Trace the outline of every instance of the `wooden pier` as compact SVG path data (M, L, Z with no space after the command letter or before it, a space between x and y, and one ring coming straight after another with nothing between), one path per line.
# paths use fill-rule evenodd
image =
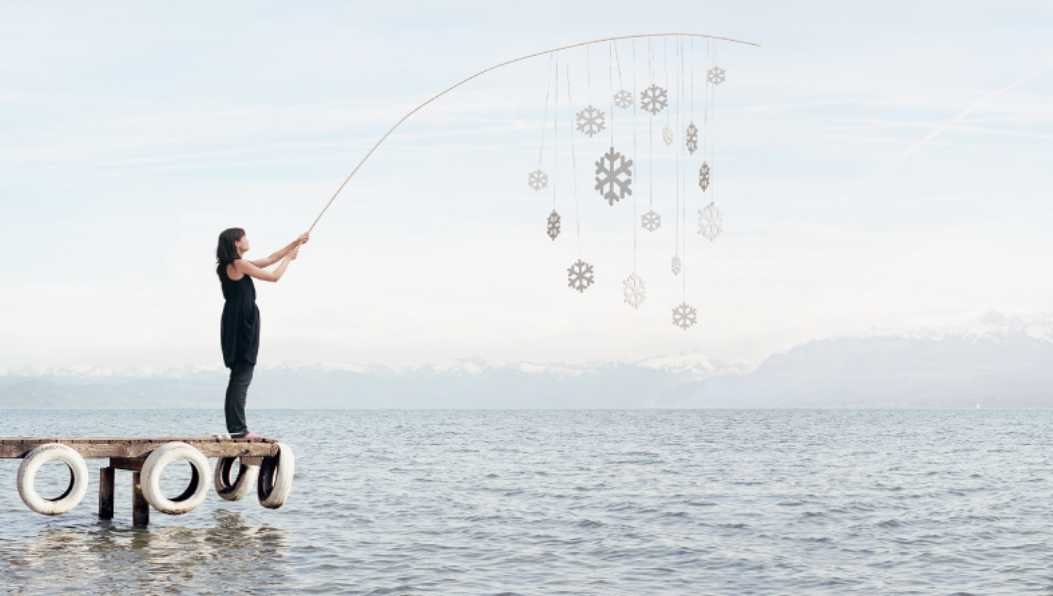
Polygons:
M220 436L198 437L24 437L0 438L0 458L7 459L24 458L43 447L66 446L82 458L109 458L109 464L100 469L99 502L99 518L112 520L114 513L114 487L116 470L132 471L133 523L137 526L146 526L149 522L150 504L143 491L141 474L149 456L166 445L181 444L189 446L205 457L232 459L240 457L242 469L254 467L252 481L256 479L256 472L265 460L273 461L275 467L284 447L275 439L233 439ZM68 450L58 447L68 455L44 459L64 458L71 471L71 485L63 496L47 502L56 502L67 496L74 488L76 461L69 461ZM193 477L190 489L175 501L185 500L198 482L208 483L208 478L199 478L198 468L191 462ZM277 472L271 469L266 476L269 487L273 488ZM20 467L19 484L20 495L23 490L22 472ZM286 457L291 468L291 450ZM29 500L23 494L23 500L32 508ZM288 474L287 485L291 480L291 469ZM30 491L34 490L30 479ZM285 501L283 493L279 501ZM287 486L282 488L287 495ZM204 465L207 471L207 460Z

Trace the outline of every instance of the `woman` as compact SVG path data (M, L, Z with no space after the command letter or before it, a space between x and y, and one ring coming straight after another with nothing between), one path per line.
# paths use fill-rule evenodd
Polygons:
M221 322L221 343L225 365L231 370L226 395L225 411L227 428L232 438L263 438L248 432L245 415L246 396L256 362L259 344L260 330L259 311L255 303L255 290L251 277L265 281L276 282L283 276L290 262L298 256L298 246L309 241L309 234L304 234L290 244L266 258L250 262L242 258L251 247L243 229L230 228L220 234L217 249L217 274L220 280L225 301ZM279 260L283 261L273 273L264 269Z

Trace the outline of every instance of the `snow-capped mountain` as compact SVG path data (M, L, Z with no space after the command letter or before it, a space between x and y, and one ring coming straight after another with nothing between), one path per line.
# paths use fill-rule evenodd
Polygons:
M877 330L861 335L812 341L783 353L770 356L751 375L703 381L679 406L692 407L976 407L1053 407L1053 318L1047 315L1027 319L1007 318L998 313L991 313L969 324L956 327L895 332Z
M1053 407L1053 314L1017 319L991 313L963 326L895 331L875 329L863 334L814 340L769 357L758 366L742 361L725 362L697 352L662 356L631 362L609 361L578 364L526 362L491 364L477 358L457 360L446 364L391 368L379 365L289 363L256 369L251 398L254 407L317 408L631 408L670 407L976 407ZM78 367L31 371L6 371L0 377L0 408L37 407L219 407L226 385L226 369L212 364L152 370L119 371L106 368Z

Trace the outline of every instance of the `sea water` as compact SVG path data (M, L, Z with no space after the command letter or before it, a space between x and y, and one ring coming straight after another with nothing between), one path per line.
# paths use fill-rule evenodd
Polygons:
M283 509L262 509L253 495L240 502L224 502L212 492L202 506L181 517L152 512L148 530L131 527L131 472L117 471L115 519L97 520L98 459L87 460L92 474L88 495L72 513L49 518L30 512L15 491L18 460L0 460L0 594L462 594L731 595L1020 594L1053 592L1053 517L1051 499L1053 411L671 410L599 411L391 411L251 410L251 430L287 442L296 451L296 483ZM0 436L132 436L199 435L223 430L221 410L0 411ZM61 464L41 472L42 490L60 493L67 477ZM166 468L165 489L175 495L190 474L184 465Z

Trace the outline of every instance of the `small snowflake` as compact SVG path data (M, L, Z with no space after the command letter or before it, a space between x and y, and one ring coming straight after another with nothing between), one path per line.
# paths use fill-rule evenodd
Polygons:
M667 145L671 145L674 141L672 128L668 126L662 128L663 140Z
M708 72L707 77L707 81L715 86L725 82L725 70L717 66L713 66Z
M590 105L577 113L577 130L591 137L605 129L605 113Z
M638 309L639 306L645 298L645 286L644 282L635 271L623 282L624 301L631 306Z
M619 201L632 194L631 186L632 182L632 160L628 160L613 147L596 162L595 188L612 207L615 202Z
M667 90L652 84L650 87L641 92L641 103L640 105L643 110L655 115L662 111L667 105L667 99L668 95Z
M697 312L695 308L690 306L686 302L676 307L672 311L672 321L674 325L686 330L693 325L697 323Z
M614 96L614 102L617 107L621 109L627 109L633 105L633 96L628 90L619 90Z
M699 185L704 192L706 191L709 185L710 181L710 169L707 163L705 161L700 168L699 173Z
M558 213L554 209L547 220L547 233L554 242L560 233L560 229L561 219Z
M688 127L686 133L686 147L691 155L698 149L698 130L695 124L691 122Z
M547 186L548 175L539 169L528 174L528 185L536 191L539 191Z
M679 256L675 255L672 259L671 266L672 271L674 275L678 275L681 270L681 260Z
M661 227L661 216L652 210L650 210L642 216L642 227L652 233Z
M593 266L580 259L568 269L568 283L569 287L583 293L585 289L592 285L594 281L593 274Z
M722 231L722 215L712 202L699 211L699 233L712 242Z

